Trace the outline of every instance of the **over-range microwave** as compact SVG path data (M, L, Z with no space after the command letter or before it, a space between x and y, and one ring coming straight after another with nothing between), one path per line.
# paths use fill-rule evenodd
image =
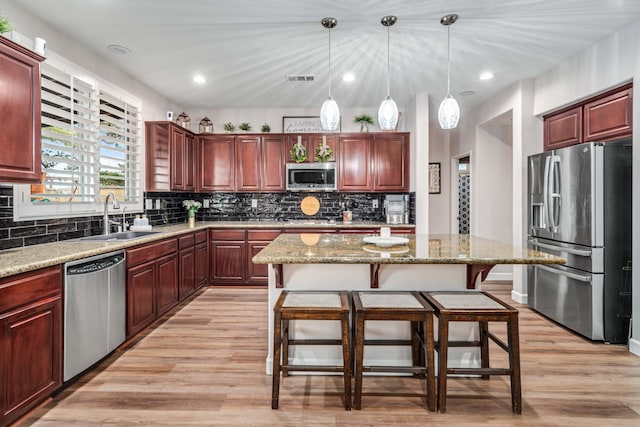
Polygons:
M337 191L336 170L336 163L332 162L318 162L314 163L286 163L286 187L287 191Z

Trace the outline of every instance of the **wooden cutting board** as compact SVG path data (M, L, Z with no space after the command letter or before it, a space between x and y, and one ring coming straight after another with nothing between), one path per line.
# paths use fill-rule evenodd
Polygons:
M319 211L320 207L320 202L316 197L312 196L306 196L301 202L301 208L302 212L306 215L315 215Z

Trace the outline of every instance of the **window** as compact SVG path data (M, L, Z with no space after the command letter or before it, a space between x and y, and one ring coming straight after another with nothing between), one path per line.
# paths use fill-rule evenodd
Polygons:
M14 185L14 214L15 220L101 214L103 210L104 197L111 192L131 211L142 210L142 189L143 163L141 129L141 102L109 84L101 81L49 51L47 59L42 65L42 118L42 165L43 181L41 185Z

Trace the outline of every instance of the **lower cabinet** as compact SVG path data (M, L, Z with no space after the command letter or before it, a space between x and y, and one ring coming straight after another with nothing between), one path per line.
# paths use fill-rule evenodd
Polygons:
M62 385L62 275L60 265L23 274L0 280L0 425L7 425L26 413L49 396Z
M127 339L143 329L175 305L178 301L179 296L178 281L178 239L172 238L127 250Z
M276 237L280 234L280 230L255 230L235 229L215 230L210 230L210 283L214 285L237 285L254 284L267 285L267 265L254 265L250 259Z
M209 261L208 238L208 230L203 230L195 233L195 246L194 250L195 272L195 282L196 290L208 284L209 278Z
M187 235L178 237L179 255L178 253L179 267L179 299L181 300L195 292L196 288L195 273L195 237L194 233L190 233Z

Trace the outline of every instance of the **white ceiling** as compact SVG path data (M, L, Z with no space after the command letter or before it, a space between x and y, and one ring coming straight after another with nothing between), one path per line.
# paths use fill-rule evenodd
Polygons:
M390 29L391 59L391 94L400 106L406 105L417 92L429 92L436 106L446 93L446 27L440 24L440 17L454 12L461 17L451 28L451 91L464 109L475 106L516 81L537 75L640 18L640 1L636 0L341 0L234 0L230 1L200 0L167 1L163 0L10 0L62 33L66 33L102 55L161 94L186 108L260 108L319 107L328 94L328 31L319 23L323 17L335 17L339 23L331 33L331 55L333 67L333 96L342 108L377 107L386 94L386 28L379 22L384 15L396 15L399 21ZM313 74L316 81L291 83L285 81L285 74ZM105 47L110 44L124 45L132 51L125 56L111 54ZM191 81L196 72L207 77L207 84L198 86ZM484 70L493 71L495 79L481 82L477 77ZM341 78L346 71L355 74L355 81L346 84ZM472 95L460 95L466 91L474 91Z

